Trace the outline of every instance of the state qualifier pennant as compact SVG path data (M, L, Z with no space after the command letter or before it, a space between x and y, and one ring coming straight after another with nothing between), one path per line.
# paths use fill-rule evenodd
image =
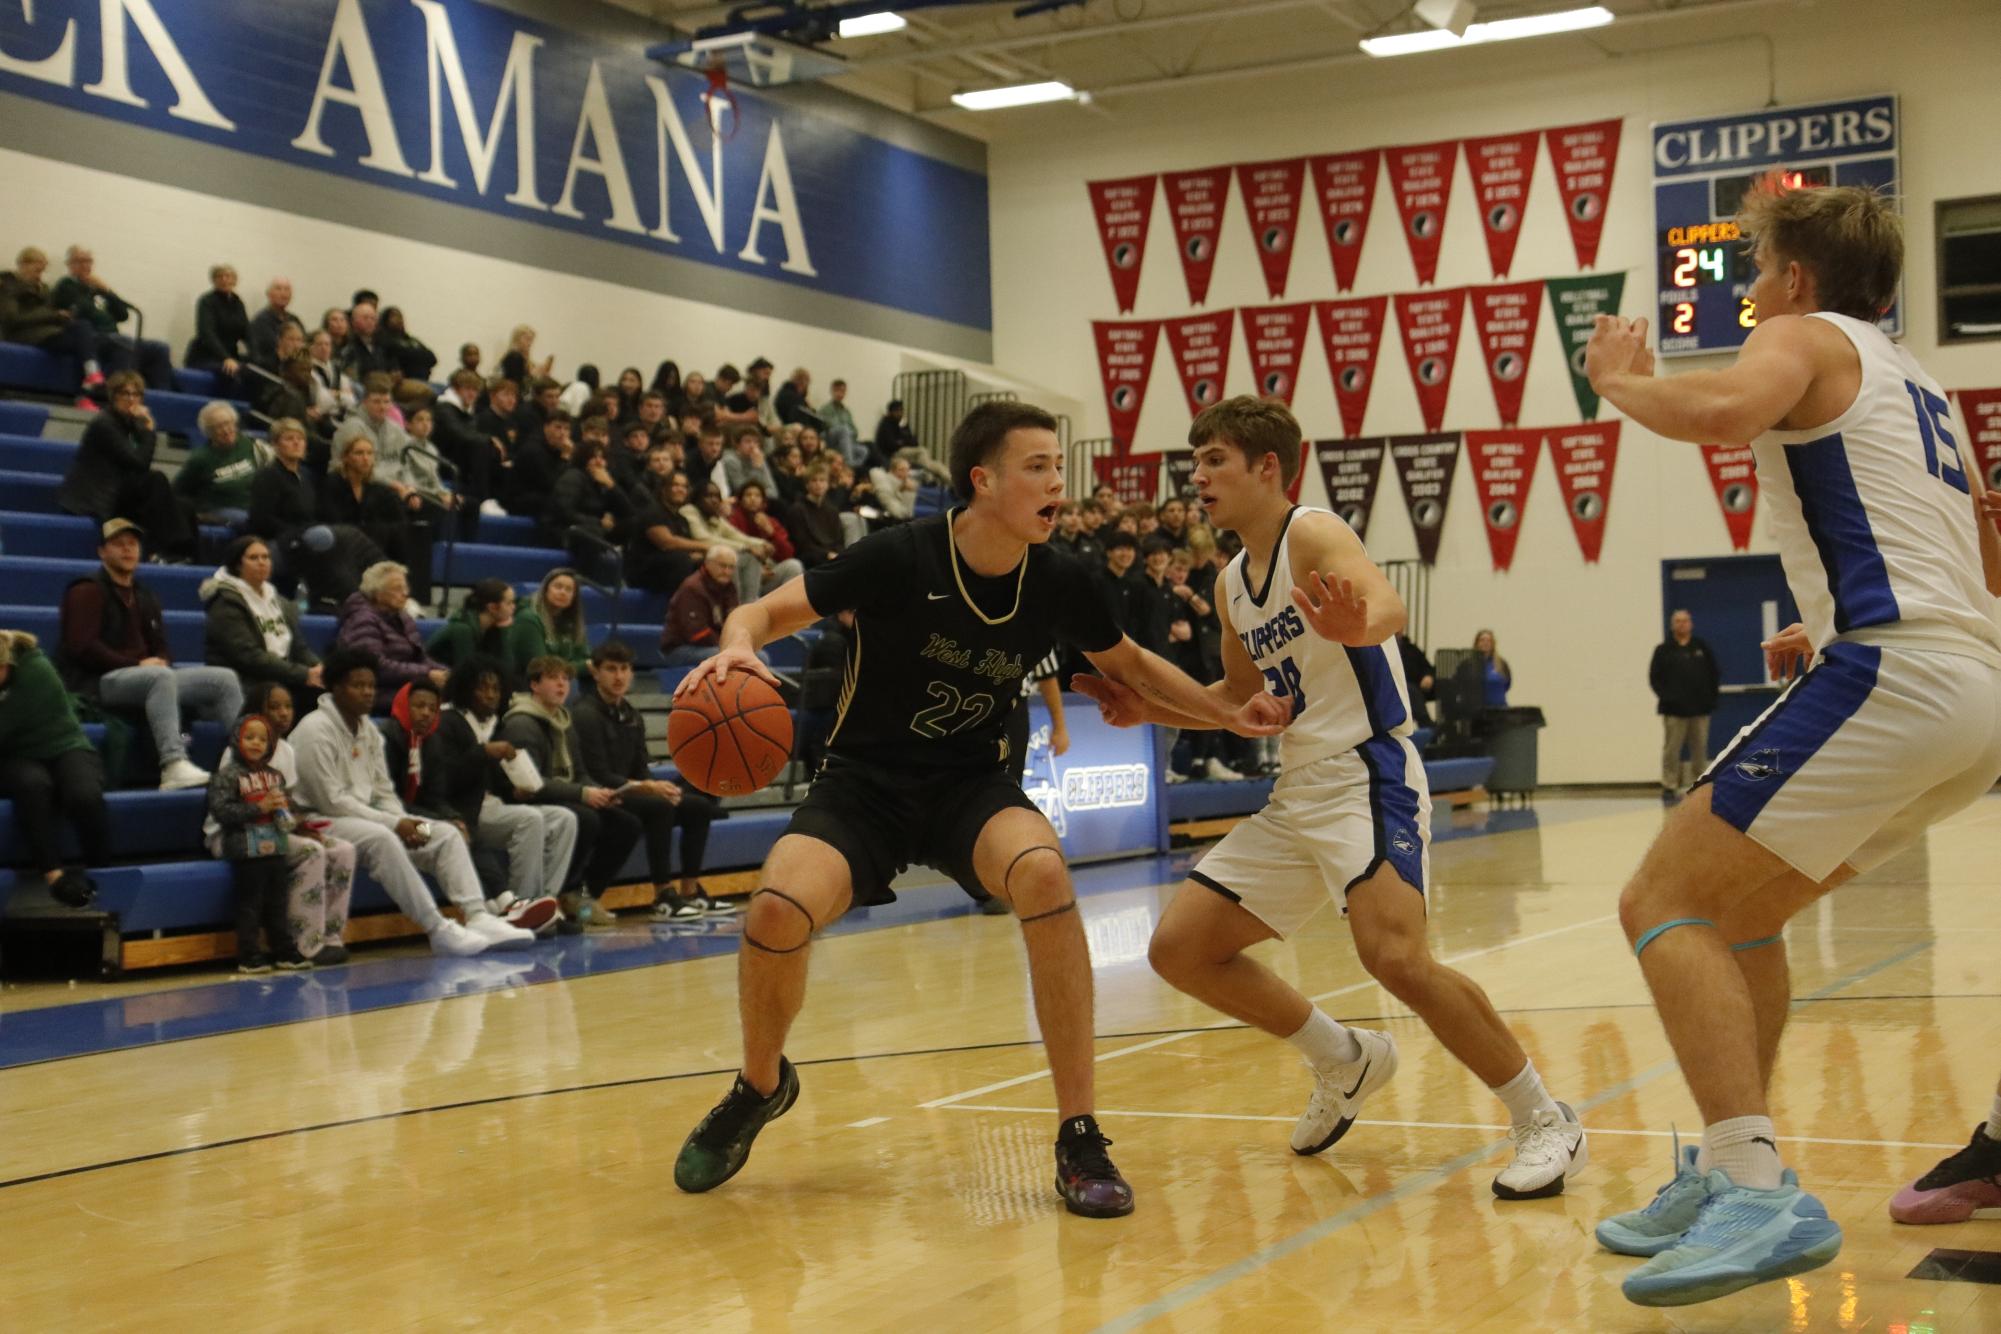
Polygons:
M1733 550L1748 550L1759 492L1753 449L1748 445L1701 445L1702 456L1728 529Z
M1130 313L1135 305L1158 177L1149 175L1115 180L1088 182L1088 189L1119 312Z
M1419 283L1427 285L1435 280L1439 251L1449 203L1453 171L1459 152L1458 140L1385 149L1390 181Z
M1225 311L1162 322L1168 343L1192 416L1222 400L1235 319L1234 311Z
M1494 569L1507 572L1511 567L1544 434L1539 430L1466 431L1465 443L1479 497Z
M1561 494L1586 564L1598 563L1602 548L1618 449L1621 422L1616 420L1550 430L1545 433Z
M1382 151L1374 149L1356 153L1308 158L1313 186L1326 233L1338 291L1346 292L1354 289L1361 250L1371 217Z
M1493 392L1500 422L1506 428L1519 422L1523 394L1543 300L1543 283L1539 281L1470 288L1473 318Z
M1248 352L1253 370L1256 396L1279 399L1290 406L1298 384L1303 342L1312 307L1309 303L1292 305L1241 308Z
M1220 225L1231 177L1230 167L1214 168L1161 175L1190 304L1205 305L1220 234Z
M1236 175L1270 298L1281 298L1285 293L1299 216L1305 158L1237 164Z
M1112 322L1092 321L1110 423L1110 435L1120 456L1131 450L1150 375L1158 337L1159 321Z
M1465 140L1463 146L1481 213L1481 221L1495 278L1506 277L1510 271L1533 173L1540 131Z
M1408 362L1427 431L1438 431L1442 426L1467 295L1466 288L1453 288L1430 293L1399 294L1394 298Z
M1315 307L1345 434L1349 438L1361 436L1387 311L1388 297L1377 296L1352 300L1315 303Z
M1595 266L1623 123L1616 119L1544 131L1579 266L1586 269Z
M1988 490L2001 491L2001 389L1956 390L1970 442Z

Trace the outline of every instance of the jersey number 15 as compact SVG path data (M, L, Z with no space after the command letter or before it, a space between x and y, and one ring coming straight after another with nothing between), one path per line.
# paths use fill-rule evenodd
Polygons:
M1950 430L1950 407L1946 400L1924 389L1913 381L1906 380L1906 389L1913 402L1929 473L1962 493L1970 494L1970 488L1956 441ZM1945 462L1940 458L1941 448L1950 454L1951 462Z

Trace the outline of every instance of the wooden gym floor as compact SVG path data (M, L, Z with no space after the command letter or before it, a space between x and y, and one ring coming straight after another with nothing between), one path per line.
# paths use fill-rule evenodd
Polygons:
M1386 1026L1402 1044L1402 1069L1335 1152L1302 1160L1285 1143L1307 1083L1284 1044L1230 1026L1150 975L1145 941L1187 858L1083 869L1083 907L1097 965L1101 1119L1140 1201L1131 1219L1096 1222L1065 1216L1050 1186L1053 1116L1014 926L971 914L946 887L912 891L905 920L863 922L816 945L808 1003L789 1050L804 1079L799 1106L765 1132L745 1173L708 1197L677 1194L670 1167L684 1133L722 1091L736 1056L732 941L643 923L501 959L442 961L396 949L309 977L10 989L0 1007L0 1246L0 1324L10 1330L858 1329L1209 1330L2001 1330L2001 1285L1907 1277L1934 1248L2001 1252L2001 1223L1900 1229L1884 1213L1890 1194L1964 1142L2001 1072L2001 899L1996 893L2001 797L1991 797L1932 832L1923 846L1796 920L1789 934L1797 1007L1774 1088L1786 1156L1847 1230L1839 1260L1803 1278L1664 1314L1627 1305L1617 1285L1632 1262L1597 1251L1589 1232L1603 1213L1644 1202L1668 1172L1670 1127L1699 1128L1614 917L1617 889L1661 821L1656 803L1628 799L1550 800L1530 815L1452 815L1462 834L1435 847L1434 946L1489 988L1558 1096L1577 1104L1592 1132L1590 1168L1561 1199L1501 1205L1487 1186L1506 1154L1500 1105L1364 976L1333 910L1264 957L1343 1018Z

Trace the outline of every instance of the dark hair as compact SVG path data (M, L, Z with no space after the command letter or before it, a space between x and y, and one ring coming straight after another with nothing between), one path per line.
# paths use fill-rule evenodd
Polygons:
M476 615L487 608L502 603L513 588L507 581L496 578L485 578L474 583L468 591L463 605Z
M585 363L580 365L576 374L576 379L586 384L594 391L600 388L600 371L594 364Z
M954 433L949 448L949 468L953 489L961 500L971 501L973 494L973 469L991 467L1004 447L1009 434L1016 429L1056 431L1056 419L1039 407L1017 401L1001 400L983 404L970 411Z
M748 371L754 375L757 371L773 369L773 363L763 356L759 356L749 364Z
M660 402L664 407L666 403L666 394L658 390L648 390L640 396L641 404L650 401Z
M363 304L374 305L379 305L380 297L375 291L366 288L356 290L351 296L350 310Z
M752 490L756 490L768 503L770 498L769 493L763 482L755 479L748 479L735 492L732 498L741 504L743 497Z
M590 661L593 667L598 667L608 664L619 664L632 665L635 660L632 649L620 640L611 639L596 647L590 655Z
M336 643L322 662L323 681L329 690L340 686L353 672L364 669L374 673L379 672L380 662L378 655L369 650Z
M463 710L470 708L481 680L491 674L500 686L503 696L507 693L507 671L498 660L486 654L472 654L452 669L447 681L444 694L446 701L456 709Z
M252 680L245 689L241 716L257 715L265 717L271 695L274 690L285 690L288 696L292 696L296 706L296 695L285 682L268 679Z
M574 668L566 658L551 654L534 658L526 665L526 678L533 683L546 677L559 675L566 679L573 679L576 673Z
M520 387L519 383L505 376L499 376L487 382L486 388L489 395L495 395L505 392L512 392L518 396L520 392Z
M391 395L394 387L390 377L386 373L377 372L368 374L363 382L364 396Z
M421 692L427 692L439 697L442 702L443 695L441 689L429 676L425 675L411 679L404 688L412 696Z
M571 455L568 466L579 469L587 468L592 460L603 455L604 451L603 443L587 437L577 445Z
M1283 402L1240 394L1204 409L1192 422L1187 441L1195 449L1217 441L1231 446L1244 455L1248 467L1255 469L1267 454L1275 455L1279 462L1281 483L1289 486L1300 470L1302 451L1302 432L1297 420Z
M659 362L648 389L665 396L669 387L677 391L681 388L681 373L677 363L670 359Z
M627 421L622 434L628 438L636 431L646 434L650 437L651 429L647 424L636 418Z
M222 563L224 568L232 575L240 575L242 562L253 545L270 545L262 538L255 535L245 535L232 541L225 550Z
M1142 557L1149 557L1157 552L1171 555L1173 551L1173 543L1168 539L1157 534L1149 534L1144 541L1139 544Z
M736 381L743 379L742 374L733 364L726 363L717 370L712 378L717 381L729 380Z
M847 382L843 379L836 379L830 382L830 389L843 388L847 388Z
M543 423L545 427L550 424L560 423L566 426L572 425L575 419L567 412L559 408L548 414Z
M1099 539L1102 547L1107 553L1118 548L1138 548L1138 542L1136 536L1119 529L1113 529Z

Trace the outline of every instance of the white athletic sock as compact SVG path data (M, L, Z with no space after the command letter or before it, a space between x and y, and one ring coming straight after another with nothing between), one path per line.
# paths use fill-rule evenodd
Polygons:
M1992 1104L1986 1125L1986 1134L1990 1140L2001 1141L2001 1091L1997 1091Z
M1351 1031L1314 1006L1302 1028L1285 1039L1300 1051L1309 1064L1322 1068L1342 1065L1361 1059L1362 1048Z
M1555 1100L1550 1096L1533 1064L1529 1060L1518 1074L1506 1083L1491 1090L1506 1105L1513 1125L1526 1125L1537 1111L1546 1110L1560 1114Z
M1779 1186L1782 1169L1773 1122L1767 1117L1740 1117L1717 1122L1705 1127L1697 1165L1698 1171L1723 1170L1736 1185L1763 1190L1775 1189Z

